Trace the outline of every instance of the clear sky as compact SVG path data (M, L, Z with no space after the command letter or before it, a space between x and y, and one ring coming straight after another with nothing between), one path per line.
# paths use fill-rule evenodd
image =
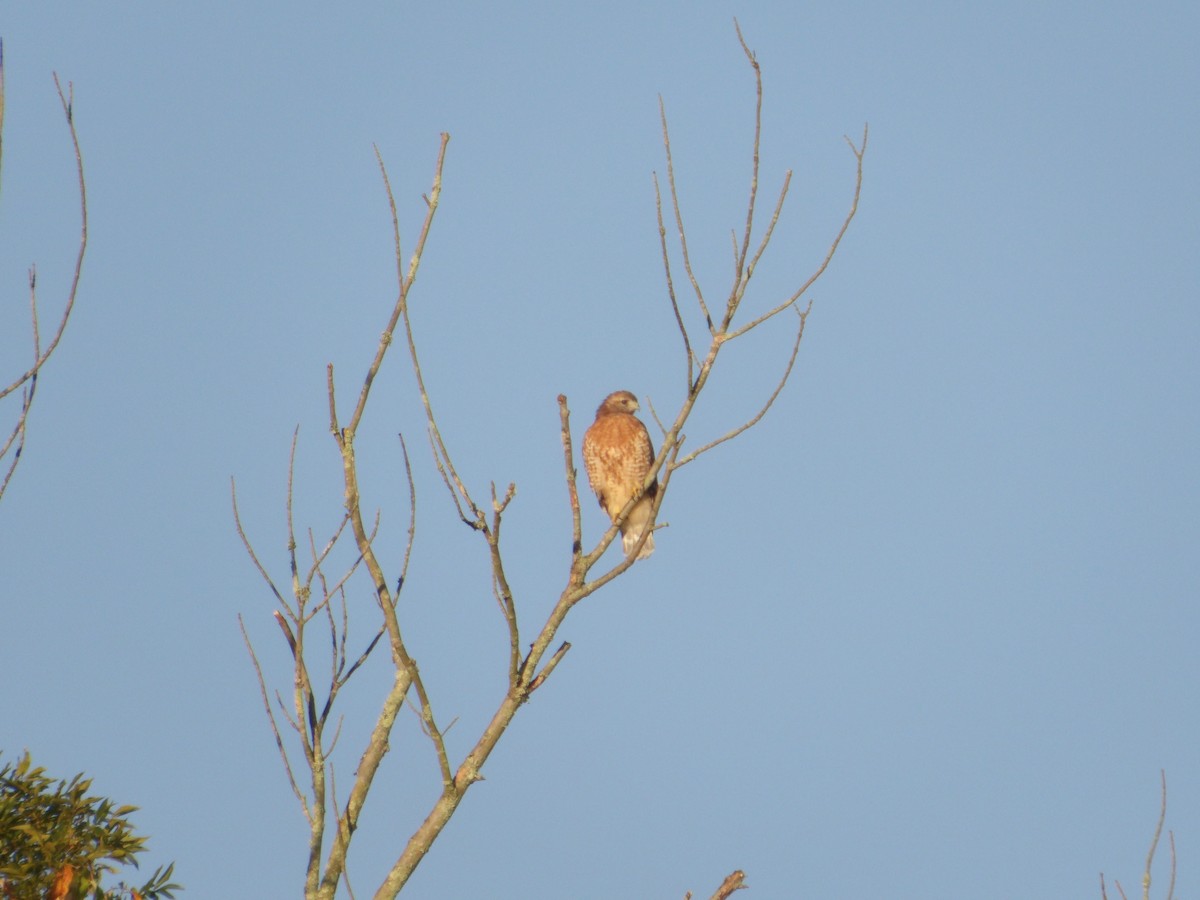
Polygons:
M442 130L451 133L442 204L412 303L429 386L457 464L474 491L517 482L504 540L523 622L541 621L563 581L570 547L555 395L568 394L577 438L604 394L622 387L673 411L683 390L683 365L659 263L651 174L664 169L656 103L666 101L694 261L713 294L729 279L729 231L744 219L754 84L732 29L735 14L764 68L763 195L794 169L791 199L746 308L764 310L800 283L823 255L850 198L854 160L842 137L872 129L860 215L821 282L793 380L760 427L680 472L664 507L656 555L577 609L561 634L574 648L522 713L410 886L413 898L659 898L708 895L731 869L745 869L751 897L1096 898L1101 870L1136 892L1166 769L1180 861L1178 896L1200 893L1200 476L1198 63L1196 3L615 3L8 4L2 20L7 96L0 219L0 377L22 368L28 352L25 269L36 261L45 321L55 319L74 257L77 216L72 159L50 73L74 82L93 233L75 318L41 382L24 460L0 508L0 745L66 776L84 770L152 836L148 867L174 858L188 897L297 897L306 853L304 821L282 773L236 622L242 613L277 686L290 683L270 595L240 548L230 511L229 477L236 476L245 524L274 575L287 583L283 501L290 433L300 425L296 521L326 534L339 518L340 468L327 428L325 365L332 361L346 393L362 377L395 295L390 225L371 142L388 161L411 248ZM412 374L399 352L386 362L359 442L366 506L380 509L394 573L409 508L395 433L408 437L417 478L418 532L401 613L455 755L468 749L504 690L505 630L490 591L483 543L456 520L429 456ZM358 897L368 896L439 788L436 764L413 716L404 718L363 821L349 872ZM731 346L687 433L694 447L752 413L784 363L791 336L779 329ZM387 675L379 665L347 692L340 773L348 780ZM604 521L588 497L584 532L594 541Z

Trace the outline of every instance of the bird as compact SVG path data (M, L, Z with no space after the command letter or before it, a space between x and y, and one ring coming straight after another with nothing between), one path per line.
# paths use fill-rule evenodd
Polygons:
M645 425L633 414L640 409L637 397L625 389L608 394L597 410L595 420L587 430L583 439L582 456L590 484L601 505L614 523L622 509L631 498L640 494L639 498L620 527L624 552L628 557L650 525L658 485L657 478L642 492L646 477L652 468L655 455L650 437ZM643 559L651 555L654 549L653 533L648 533L637 559Z

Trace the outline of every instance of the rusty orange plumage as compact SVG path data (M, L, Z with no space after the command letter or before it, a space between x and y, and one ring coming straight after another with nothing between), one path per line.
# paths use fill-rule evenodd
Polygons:
M614 522L627 501L641 492L654 460L653 446L646 426L633 414L640 408L637 399L630 391L618 391L608 395L598 409L595 420L585 433L582 454L589 481L602 507ZM656 479L642 494L621 526L623 550L628 556L649 526L658 486ZM647 535L637 559L647 558L654 550L653 533Z

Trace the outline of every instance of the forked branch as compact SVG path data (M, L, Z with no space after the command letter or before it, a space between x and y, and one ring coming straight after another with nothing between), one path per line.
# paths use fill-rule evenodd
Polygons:
M689 331L676 299L657 178L655 186L661 248L668 297L683 344L688 378L688 395L675 420L664 436L664 449L678 439L696 398L705 386L720 352L725 345L772 319L789 308L795 309L799 317L796 338L780 379L757 413L719 437L672 463L675 468L683 466L712 449L740 435L760 422L778 397L791 375L803 336L811 300L801 312L797 305L801 298L826 271L857 212L863 182L863 164L868 136L865 126L860 146L846 139L856 161L854 188L850 206L821 263L787 299L738 327L733 324L742 306L756 268L775 234L791 182L792 171L786 173L770 219L751 256L758 191L760 150L762 134L763 87L761 68L735 20L738 40L753 71L755 87L754 135L751 156L751 174L743 233L740 242L734 237L734 278L721 322L714 324L691 266L686 229L679 211L680 204L666 115L660 98L663 140L668 172L668 186L679 232L679 253L697 296L711 336L707 353L699 363L692 348Z
M61 318L50 340L43 349L41 340L37 294L37 268L31 266L28 277L33 359L31 365L8 385L0 387L0 400L19 390L21 398L16 421L0 445L0 465L7 461L3 476L0 480L0 499L4 495L22 455L27 434L28 418L35 399L38 375L58 347L74 308L88 239L88 220L86 186L81 152L73 116L73 85L69 82L65 93L56 73L54 83L64 112L75 157L80 203L81 227L73 274ZM4 101L3 48L0 42L0 150L2 150Z
M801 298L824 273L831 262L857 211L861 194L863 175L863 163L869 135L869 126L864 125L863 135L860 144L856 145L848 136L844 138L856 159L856 172L854 189L850 207L824 258L817 268L801 286L786 300L726 336L728 341L737 338L793 305Z

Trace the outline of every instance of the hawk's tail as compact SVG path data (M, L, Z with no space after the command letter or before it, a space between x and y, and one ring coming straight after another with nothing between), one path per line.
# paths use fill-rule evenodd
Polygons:
M642 534L642 529L631 529L623 534L622 539L623 550L626 556L632 552ZM654 535L651 533L647 535L644 545L636 558L640 560L648 557L654 552Z

